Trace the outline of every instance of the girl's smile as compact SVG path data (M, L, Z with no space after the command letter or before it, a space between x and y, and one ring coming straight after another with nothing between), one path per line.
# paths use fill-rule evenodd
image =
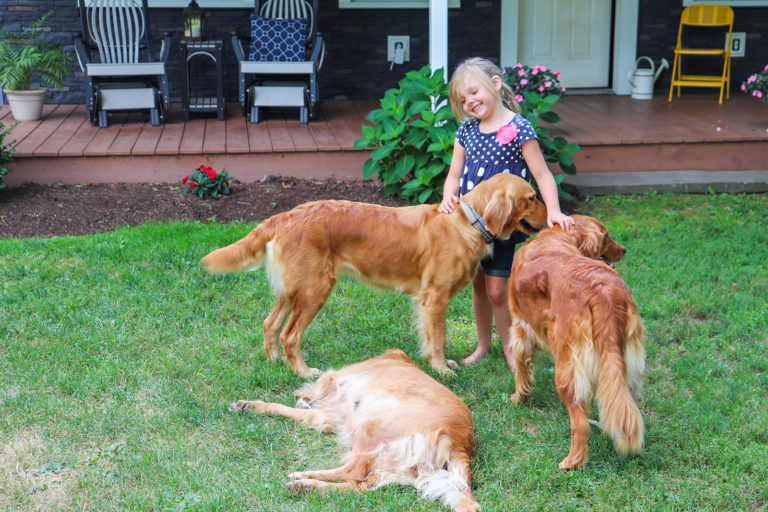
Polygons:
M462 107L465 113L470 116L482 120L488 119L496 112L497 97L471 77L467 77L461 89L462 97Z

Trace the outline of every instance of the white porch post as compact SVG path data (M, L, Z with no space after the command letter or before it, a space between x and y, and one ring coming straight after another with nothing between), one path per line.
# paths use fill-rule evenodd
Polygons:
M448 4L447 0L429 0L429 62L433 73L436 69L443 68L445 72L445 76L446 82L449 78L448 71Z

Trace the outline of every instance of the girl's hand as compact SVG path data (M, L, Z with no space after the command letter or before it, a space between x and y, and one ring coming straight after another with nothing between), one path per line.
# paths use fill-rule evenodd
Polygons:
M566 215L561 212L556 212L548 215L547 223L550 228L557 224L566 231L570 231L571 227L574 225L574 221L572 217Z
M438 211L444 214L449 214L453 212L455 208L455 205L459 203L459 197L456 195L451 195L453 196L444 197L438 208Z

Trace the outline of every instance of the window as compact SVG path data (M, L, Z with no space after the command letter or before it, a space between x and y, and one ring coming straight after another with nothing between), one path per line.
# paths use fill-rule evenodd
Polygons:
M339 8L344 9L420 9L429 7L429 0L339 0ZM459 8L461 5L460 0L447 0L448 8Z

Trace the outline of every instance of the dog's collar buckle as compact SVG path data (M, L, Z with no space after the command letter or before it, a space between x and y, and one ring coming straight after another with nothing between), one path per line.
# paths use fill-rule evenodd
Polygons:
M486 243L493 243L497 238L494 234L489 231L486 223L483 218L479 215L473 207L460 200L460 206L473 227L481 234Z

